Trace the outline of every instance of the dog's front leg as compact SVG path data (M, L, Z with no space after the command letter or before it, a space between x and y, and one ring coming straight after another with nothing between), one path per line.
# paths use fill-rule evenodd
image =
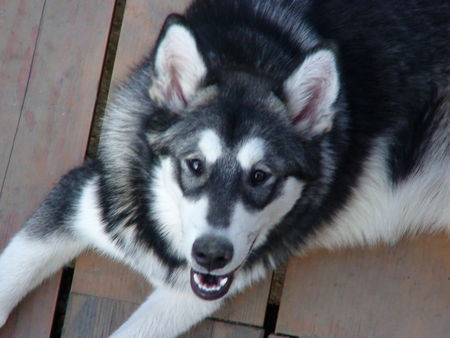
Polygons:
M149 297L132 315L110 338L145 338L149 337L156 338L162 338L175 337L186 331L191 327L217 310L221 304L223 300L211 301L206 301L199 298L189 291L182 292L172 289L159 287Z
M55 272L77 255L85 248L86 243L80 240L75 240L62 231L59 233L50 233L40 236L32 233L32 226L28 226L15 236L0 256L0 327L2 327L6 321L10 312L27 293L38 285L46 278Z

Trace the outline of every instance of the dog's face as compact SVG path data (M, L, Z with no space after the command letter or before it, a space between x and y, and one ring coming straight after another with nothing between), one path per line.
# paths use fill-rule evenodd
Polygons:
M265 110L260 108L263 97L252 107L226 101L226 95L217 95L207 105L193 110L162 134L150 136L152 146L162 150L161 162L152 186L156 187L153 196L155 202L153 207L159 219L168 219L170 224L162 230L169 235L182 256L186 258L193 270L194 291L203 298L213 299L221 296L227 291L232 279L232 272L240 267L252 250L263 243L267 234L293 206L301 194L304 183L305 174L301 145L293 148L286 140L295 141L295 135L276 115L284 112L271 112L269 104ZM222 277L205 277L209 274ZM284 135L285 139L278 136Z
M302 195L302 190L314 174L314 164L304 147L300 135L309 138L330 128L331 122L311 111L322 109L323 101L328 100L327 114L338 93L335 79L327 79L331 84L322 91L323 82L312 88L300 88L300 96L294 87L302 87L312 68L323 67L327 77L334 76L334 59L331 52L324 52L308 62L287 80L283 88L287 97L282 100L275 95L268 80L245 72L228 70L217 75L216 81L207 85L203 83L208 71L191 32L178 18L171 18L163 30L155 53L153 78L149 93L152 100L163 108L160 113L169 111L177 116L165 130L148 133L148 143L161 160L153 173L151 211L160 222L161 231L170 241L177 254L188 262L191 268L191 287L200 298L211 300L219 298L226 294L233 280L233 273L241 267L252 251L264 243L268 234L293 207ZM310 76L317 78L317 72Z

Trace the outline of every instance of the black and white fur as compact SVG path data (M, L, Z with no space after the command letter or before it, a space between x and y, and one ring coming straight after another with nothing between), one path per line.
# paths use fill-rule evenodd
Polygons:
M146 277L157 289L112 337L165 337L178 335L216 310L225 298L247 287L291 254L319 247L333 248L358 244L393 243L406 234L449 229L450 221L450 62L450 4L446 1L321 1L197 0L183 16L169 15L152 54L117 92L105 118L98 159L90 160L65 176L0 256L0 327L25 294L82 251L91 248L129 265Z

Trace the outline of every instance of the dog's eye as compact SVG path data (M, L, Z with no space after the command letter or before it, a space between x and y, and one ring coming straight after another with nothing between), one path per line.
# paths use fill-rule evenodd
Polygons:
M270 177L270 174L262 170L258 169L256 170L255 170L251 173L250 180L252 185L255 186L262 184Z
M194 174L198 176L202 174L203 170L203 164L201 160L199 159L188 159L187 158L186 163L190 171Z

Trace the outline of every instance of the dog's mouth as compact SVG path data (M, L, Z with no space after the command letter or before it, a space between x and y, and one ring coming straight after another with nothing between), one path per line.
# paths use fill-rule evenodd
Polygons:
M194 293L199 297L205 300L215 300L220 298L224 296L228 291L232 283L233 279L233 273L228 274L219 276L215 275L201 273L191 269L190 274L190 279L191 287Z

